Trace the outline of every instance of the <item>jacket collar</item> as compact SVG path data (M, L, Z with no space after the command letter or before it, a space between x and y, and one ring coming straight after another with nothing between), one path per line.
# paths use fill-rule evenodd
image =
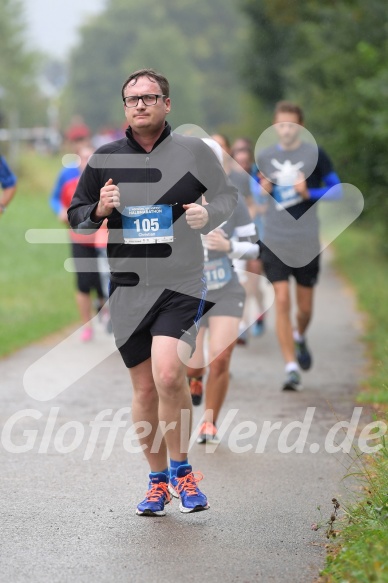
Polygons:
M125 133L127 138L127 142L131 148L138 152L145 153L145 151L142 147L136 140L133 136L132 129L129 125ZM171 126L165 121L165 126L162 133L158 139L155 143L151 151L157 148L159 144L171 135Z

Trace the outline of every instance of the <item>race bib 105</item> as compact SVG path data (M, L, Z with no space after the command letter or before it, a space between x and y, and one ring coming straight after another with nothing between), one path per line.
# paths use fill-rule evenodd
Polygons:
M141 244L168 243L174 241L173 232L173 225L172 206L163 204L161 205L131 206L125 207L122 213L123 235L125 244Z

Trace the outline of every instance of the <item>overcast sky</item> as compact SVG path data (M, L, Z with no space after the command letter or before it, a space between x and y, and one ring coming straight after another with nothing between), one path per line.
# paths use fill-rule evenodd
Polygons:
M106 0L24 0L26 17L29 29L28 36L30 46L52 54L57 57L64 58L77 41L77 29L89 16L100 12L105 4Z

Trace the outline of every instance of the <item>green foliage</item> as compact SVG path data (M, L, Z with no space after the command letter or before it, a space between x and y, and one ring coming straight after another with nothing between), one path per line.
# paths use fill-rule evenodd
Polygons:
M247 137L255 144L262 132L268 128L271 124L271 115L260 100L250 93L248 93L241 96L239 103L239 110L244 113L239 120L232 119L219 125L217 131L229 137L231 142L240 137Z
M374 458L362 463L363 467L357 477L359 481L363 486L366 496L362 501L345 509L345 516L342 521L340 534L332 548L333 554L328 554L327 565L321 575L324 583L385 583L388 579L388 560L387 556L388 540L388 445L386 439L382 438L380 451L374 454Z
M63 265L66 258L70 256L69 246L60 245L33 245L26 242L25 233L29 228L60 228L58 221L49 207L48 198L56 176L61 167L60 159L42 158L33 153L25 153L22 158L21 171L19 178L18 190L6 213L0 219L0 286L1 292L0 315L0 357L5 355L77 320L77 313L74 296L74 275L65 271Z
M386 300L388 285L388 272L386 266L386 257L381 248L380 235L369 225L370 229L364 230L359 227L350 227L335 241L336 257L336 264L340 270L355 287L360 308L367 314L367 326L365 337L373 364L370 374L366 382L366 389L359 396L360 402L379 403L388 403L388 341L387 337L388 321L388 304Z
M7 126L9 122L9 116L11 112L16 115L19 125L30 127L37 123L41 123L45 105L39 92L35 79L38 62L37 55L27 50L24 41L26 27L23 12L23 3L19 0L0 0L0 122L0 126Z
M283 18L276 17L276 12L270 1L264 0L240 0L241 9L246 14L250 21L250 26L248 30L248 38L241 66L242 77L246 80L247 87L269 108L286 93L287 87L285 72L290 64L294 30ZM283 9L290 5L284 3Z
M388 111L386 105L388 90L388 71L386 66L388 54L388 6L385 0L347 0L343 2L308 0L295 0L291 3L286 0L240 0L242 8L251 20L251 34L247 50L250 54L251 81L249 85L261 99L271 106L279 99L290 98L299 102L305 109L307 127L329 151L342 180L356 185L362 192L366 200L366 213L387 226L388 210L386 161L388 157Z
M64 99L66 112L80 113L94 129L105 123L123 124L124 118L120 96L121 84L132 71L145 67L152 67L164 73L170 81L172 102L171 124L175 126L185 123L196 123L211 130L226 122L232 123L243 117L240 105L244 91L238 78L236 61L244 32L243 17L238 13L235 0L214 0L210 3L197 3L193 0L166 0L162 3L157 3L153 0L144 0L140 3L133 0L110 0L104 12L91 20L81 31L81 43L72 55L69 73L69 85Z
M388 52L387 27L382 24L387 22L387 4L379 0L374 0L366 5L360 0L354 0L340 5L318 7L308 23L303 23L299 28L298 45L306 50L298 52L294 66L289 75L292 91L309 111L309 120L318 135L329 145L342 179L359 187L366 199L366 209L375 216L388 217L388 207L386 193L388 182L387 173L383 170L388 154L388 118L384 96L388 91L388 77L386 67Z
M356 479L364 494L362 500L352 504L346 509L343 520L337 524L339 535L330 546L325 568L320 581L327 583L367 583L371 582L382 583L388 581L388 562L387 558L388 536L388 444L386 435L382 438L380 451L367 459L359 458L353 463L357 469L352 476ZM359 396L358 400L363 403L376 403L386 410L388 399L388 344L386 334L388 323L388 306L386 300L386 291L388 284L388 274L386 268L386 258L382 252L379 234L372 229L363 229L358 226L351 226L335 242L336 265L355 288L359 305L367 317L367 322L365 338L372 363L364 390ZM387 423L386 414L378 417Z

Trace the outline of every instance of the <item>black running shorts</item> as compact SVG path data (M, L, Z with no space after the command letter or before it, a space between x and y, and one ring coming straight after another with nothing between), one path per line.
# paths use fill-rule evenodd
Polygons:
M263 265L266 276L271 283L286 281L292 276L293 276L298 284L305 287L311 287L315 286L318 280L318 276L320 267L320 256L315 257L310 263L305 266L298 268L291 267L282 262L271 250L262 243L260 245L260 257L263 261Z
M97 251L94 247L72 242L72 250L76 273L77 288L81 293L89 294L94 288L99 298L104 298L98 266ZM85 271L85 258L87 261L87 271Z
M174 290L167 289L163 286L147 286L143 285L131 286L119 285L111 281L109 302L113 331L117 347L127 368L131 368L147 360L151 355L152 337L157 336L167 336L183 340L191 346L193 355L195 348L195 343L198 330L198 322L205 310L210 308L212 304L205 301L206 289L203 281L187 284L176 285Z

